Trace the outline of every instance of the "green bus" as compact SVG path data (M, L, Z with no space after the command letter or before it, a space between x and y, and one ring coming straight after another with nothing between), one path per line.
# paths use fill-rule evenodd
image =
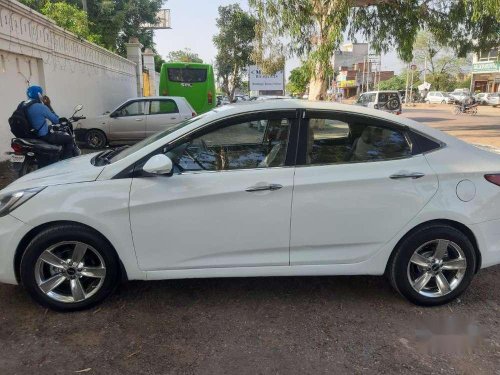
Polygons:
M186 98L187 100L195 110L197 114L201 114L215 108L217 100L216 98L215 83L213 67L208 64L175 62L173 63L163 63L160 75L160 95L165 96L178 96Z

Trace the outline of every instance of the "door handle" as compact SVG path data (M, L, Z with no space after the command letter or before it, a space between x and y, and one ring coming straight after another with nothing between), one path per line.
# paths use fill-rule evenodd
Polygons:
M390 176L391 179L403 179L407 178L416 179L421 178L425 176L425 174L420 172L410 172L408 173L397 173Z
M174 120L178 119L176 118L178 117L172 117L169 119Z
M271 184L269 185L265 185L253 186L246 189L245 191L249 192L268 191L266 190L273 191L278 190L282 188L283 186L279 184Z
M143 119L141 118L137 118L139 119L135 119L135 121L143 121Z

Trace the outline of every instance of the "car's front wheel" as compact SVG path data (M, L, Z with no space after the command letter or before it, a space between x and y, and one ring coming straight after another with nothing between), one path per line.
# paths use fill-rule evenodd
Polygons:
M46 229L37 235L29 244L22 257L20 267L21 282L33 298L42 305L58 311L74 311L89 308L101 302L113 292L119 280L119 264L116 254L107 241L87 227L70 224Z
M104 132L100 130L96 129L91 129L89 130L88 130L85 136L86 145L90 148L93 149L100 149L105 147L107 143L107 138Z
M450 302L464 292L470 283L474 275L476 264L476 257L474 248L468 237L453 227L446 225L435 225L421 228L404 239L397 248L388 266L388 275L394 288L410 301L418 305L433 306Z

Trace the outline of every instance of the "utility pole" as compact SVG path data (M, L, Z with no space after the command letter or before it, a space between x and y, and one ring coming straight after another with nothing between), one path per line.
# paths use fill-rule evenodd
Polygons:
M410 65L408 62L407 67L407 74L406 78L405 95L405 103L408 104L408 91L409 77L409 73Z
M87 0L82 0L82 5L84 12L88 13L88 9Z

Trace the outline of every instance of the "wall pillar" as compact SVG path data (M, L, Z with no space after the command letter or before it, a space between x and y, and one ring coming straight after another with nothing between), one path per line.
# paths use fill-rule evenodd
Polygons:
M143 61L144 67L148 70L149 74L150 92L152 97L158 95L158 88L159 82L156 82L155 66L154 59L154 55L153 51L149 48L146 48L145 52L143 54Z
M139 41L138 38L133 37L129 39L129 43L124 43L127 50L127 59L135 63L136 65L137 87L137 96L142 98L143 88L143 78L142 73L143 67L142 58L142 54L141 50L143 46Z

